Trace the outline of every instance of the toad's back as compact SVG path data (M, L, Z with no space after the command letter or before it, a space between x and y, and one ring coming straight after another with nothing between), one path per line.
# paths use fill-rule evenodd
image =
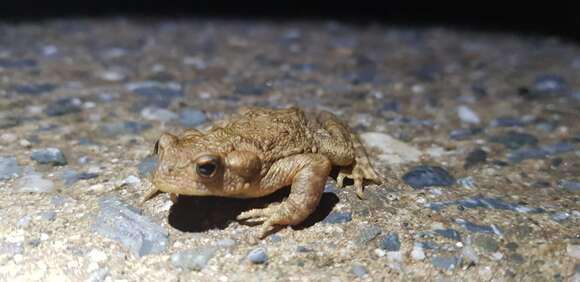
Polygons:
M239 149L239 146L251 146L250 150L255 150L259 154L263 161L272 161L292 155L296 154L313 152L314 136L311 122L307 118L302 110L294 108L280 110L262 109L253 109L242 112L240 117L233 120L221 129L221 134L229 136L233 138L233 146Z

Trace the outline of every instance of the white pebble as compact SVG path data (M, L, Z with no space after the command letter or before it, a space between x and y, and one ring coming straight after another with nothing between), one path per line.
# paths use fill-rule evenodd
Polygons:
M462 105L457 108L457 113L461 121L465 123L475 124L479 124L480 123L480 119L476 113L471 109L464 105Z
M411 256L413 260L417 261L421 261L425 259L425 254L423 249L421 245L416 243L411 252Z

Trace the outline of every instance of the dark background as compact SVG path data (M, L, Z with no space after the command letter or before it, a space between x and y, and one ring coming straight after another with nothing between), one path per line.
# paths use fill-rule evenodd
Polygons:
M287 20L295 19L324 20L329 19L359 23L379 22L389 24L421 26L439 25L468 29L483 30L529 34L552 35L580 42L580 11L572 1L485 1L481 0L471 1L409 1L399 0L371 1L367 0L349 1L251 1L201 0L179 1L143 0L123 1L105 0L99 1L67 0L46 0L42 1L26 0L0 0L0 16L3 21L31 21L67 17L137 16L148 17L212 17L246 19L264 19Z

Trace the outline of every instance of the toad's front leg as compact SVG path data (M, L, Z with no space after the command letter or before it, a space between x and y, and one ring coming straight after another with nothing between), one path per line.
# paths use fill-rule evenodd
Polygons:
M281 160L272 165L267 175L262 179L260 189L275 190L291 184L291 191L288 198L280 204L276 203L262 209L255 209L244 212L237 217L238 220L245 220L255 222L263 222L258 233L258 238L263 238L277 225L295 225L300 223L306 219L317 207L320 201L326 181L331 169L331 163L325 156L318 154L305 154L289 157Z

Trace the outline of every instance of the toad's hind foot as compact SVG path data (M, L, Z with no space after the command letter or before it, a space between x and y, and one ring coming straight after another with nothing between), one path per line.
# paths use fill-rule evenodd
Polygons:
M356 193L359 198L364 198L364 194L363 190L365 182L369 182L378 185L384 184L384 181L375 171L370 165L355 164L354 166L342 167L339 172L336 180L338 189L344 187L344 179L349 178L353 180Z

